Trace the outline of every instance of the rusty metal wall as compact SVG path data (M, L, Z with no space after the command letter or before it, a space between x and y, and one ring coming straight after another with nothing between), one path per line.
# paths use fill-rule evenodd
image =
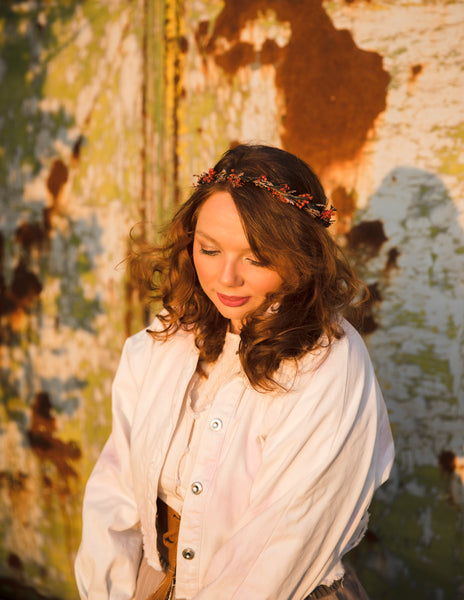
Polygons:
M210 167L224 149L241 140L276 144L298 154L315 167L339 212L334 233L372 290L363 330L390 410L398 454L393 479L377 496L367 538L351 558L373 598L464 599L464 390L464 214L464 3L444 0L296 0L92 0L30 1L4 3L0 8L0 372L2 384L0 411L0 589L11 597L28 587L61 599L76 598L71 566L80 536L80 504L85 480L108 432L110 386L124 336L138 329L148 316L123 263L131 226L140 238L152 240L160 224L189 191L193 175Z

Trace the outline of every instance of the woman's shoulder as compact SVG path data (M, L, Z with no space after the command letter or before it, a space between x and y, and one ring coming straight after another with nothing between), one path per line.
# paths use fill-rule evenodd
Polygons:
M361 378L373 372L373 366L366 346L363 339L357 330L345 318L340 318L339 322L341 333L340 337L330 340L323 338L319 346L314 350L310 351L298 361L297 371L304 378L327 378L333 381L340 378Z
M369 359L368 351L363 339L360 334L352 324L341 316L338 320L339 336L330 340L324 333L316 349L310 351L303 357L303 361L316 364L320 361L333 360L340 360L343 356L347 359Z
M369 358L367 347L362 337L355 327L348 321L344 318L340 318L339 323L342 332L342 336L338 339L333 341L331 346L336 350L348 353L350 355L361 357L365 357Z
M171 348L180 346L191 347L194 343L194 337L192 332L179 329L174 333L164 336L156 336L156 334L162 334L165 329L165 326L158 314L149 325L126 339L124 350L129 356L132 361L140 359L145 355L160 352L166 353Z
M123 377L129 375L141 387L146 379L164 372L171 372L196 359L197 351L192 333L180 330L166 338L156 339L151 333L155 331L161 333L164 329L163 324L157 316L149 326L139 331L125 340L119 367L118 374Z

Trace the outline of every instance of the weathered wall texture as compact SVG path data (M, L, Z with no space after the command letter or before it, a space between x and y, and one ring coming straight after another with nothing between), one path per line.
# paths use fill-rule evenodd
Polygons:
M76 596L71 566L80 535L80 507L83 485L109 428L111 381L125 334L142 323L133 304L134 291L125 279L125 265L118 267L126 252L129 228L147 214L145 165L155 152L145 143L151 120L144 110L145 84L153 84L153 77L143 78L147 58L144 53L146 19L156 22L152 6L123 0L110 2L14 2L1 5L0 12L0 327L1 393L0 416L0 559L2 580L0 596L20 597L19 581L43 589L62 599ZM150 23L150 35L154 40L154 25Z
M64 2L14 2L0 8L0 350L2 390L0 409L0 577L4 597L14 597L22 584L63 599L76 598L70 566L79 540L80 503L85 480L108 431L110 385L124 335L139 328L144 318L136 287L118 265L126 253L128 228L142 220L134 234L150 240L172 205L186 196L194 174L206 170L229 145L239 141L259 141L279 145L302 156L315 167L339 212L335 233L373 292L363 328L390 411L398 453L393 479L376 498L368 537L352 558L373 598L464 599L464 473L459 457L464 455L464 67L464 3L451 1L299 0L128 0Z

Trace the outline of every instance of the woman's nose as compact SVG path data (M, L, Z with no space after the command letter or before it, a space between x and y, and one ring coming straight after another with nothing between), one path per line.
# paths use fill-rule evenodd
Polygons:
M244 281L239 266L236 261L232 260L225 260L221 267L221 270L219 276L219 282L223 285L229 287L234 287L241 286Z

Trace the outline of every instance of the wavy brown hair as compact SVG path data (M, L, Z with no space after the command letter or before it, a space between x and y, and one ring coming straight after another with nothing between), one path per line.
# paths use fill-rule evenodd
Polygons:
M161 331L150 331L155 339L165 339L180 329L193 331L202 362L214 362L221 352L229 322L219 312L203 291L197 279L192 257L193 238L199 212L204 202L216 191L226 191L230 193L240 215L251 250L264 266L275 269L284 281L278 291L267 295L264 303L247 317L242 327L239 354L243 370L254 388L267 391L278 385L274 375L284 359L296 359L344 335L338 317L353 307L362 285L326 228L306 211L280 201L269 192L250 183L235 187L228 181L201 184L195 189L186 203L181 206L166 229L163 244L150 249L151 260L145 275L152 297L165 307L159 317L163 327ZM233 170L250 177L264 176L276 186L287 184L296 194L311 194L315 200L326 205L327 200L319 179L305 162L286 151L264 145L239 145L227 151L214 167L216 172Z

